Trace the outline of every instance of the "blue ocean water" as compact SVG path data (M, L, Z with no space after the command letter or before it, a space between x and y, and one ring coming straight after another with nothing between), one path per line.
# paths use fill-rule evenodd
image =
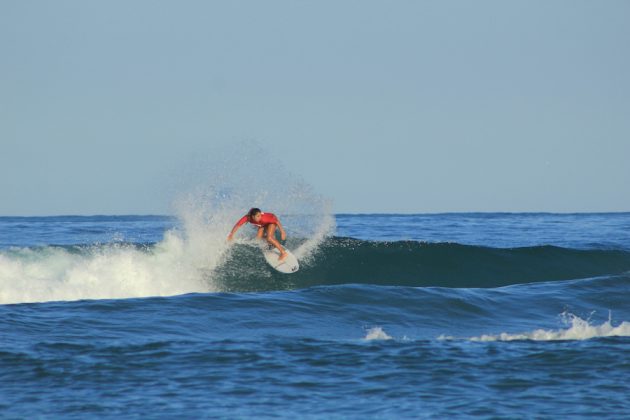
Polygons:
M227 418L271 417L302 418L537 418L630 418L630 213L592 214L474 214L366 215L336 214L334 225L307 239L292 231L295 216L283 216L290 237L285 244L301 258L300 272L283 276L268 267L245 229L234 245L224 243L230 224L203 220L191 223L169 216L119 216L15 218L0 217L0 416L6 418L214 417Z

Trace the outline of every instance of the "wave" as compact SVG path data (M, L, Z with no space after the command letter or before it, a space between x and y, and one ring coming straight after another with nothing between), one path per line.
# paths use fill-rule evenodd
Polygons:
M213 213L204 208L196 208L191 204L181 211L181 227L167 230L162 240L152 244L125 243L121 242L101 244L67 245L54 245L35 247L16 247L0 250L0 304L97 299L117 299L156 296L171 296L192 293L225 292L220 277L215 274L221 270L232 249L225 236L236 218L230 211ZM332 217L321 217L320 224L312 228L314 232L308 241L303 241L296 253L305 261L309 261L310 256L333 226Z
M630 312L628 306L630 274L589 279L516 285L510 287L467 289L432 287L427 288L360 285L319 286L305 289L267 293L196 293L177 296L119 300L87 300L63 303L45 303L19 308L0 306L0 312L11 316L0 316L0 329L25 328L35 335L50 331L47 323L31 322L34 315L38 320L50 313L62 313L65 328L76 332L91 326L84 321L85 316L113 323L108 330L133 340L140 328L170 338L174 328L187 339L204 341L208 339L253 341L273 337L292 337L341 342L414 342L438 339L457 342L586 340L603 338L611 340L630 336Z
M289 275L280 274L267 267L258 249L249 245L236 245L225 262L216 270L214 281L227 291L257 291L300 288L322 285L351 284L366 284L421 287L477 288L500 287L514 284L576 279L625 273L630 270L630 252L618 250L580 250L549 246L514 248L495 248L448 243L425 243L412 241L378 242L339 237L333 237L323 242L309 262L303 264L299 272Z
M176 186L177 193L172 203L175 227L165 231L162 239L149 246L120 243L92 244L80 246L52 246L0 249L0 304L85 299L112 299L214 292L225 291L218 273L233 250L225 239L235 222L250 208L272 209L285 222L291 237L309 238L301 242L296 254L302 261L307 262L320 244L334 230L335 222L329 201L315 192L312 187L286 170L261 147L246 142L216 151L208 160L204 158L190 168L192 172L181 179L189 178L188 188L181 185ZM116 218L109 228L100 221L89 226L76 225L71 229L50 224L48 233L55 233L54 238L64 244L69 240L75 241L99 234L103 240L113 234L112 240L117 241L124 237L120 223L125 220ZM14 232L13 241L32 243L49 243L46 235L30 237L19 229ZM147 240L143 233L151 229L141 226L132 233L142 241ZM265 189L260 179L283 187ZM238 232L242 237L252 234L249 226ZM87 237L82 229L96 227Z
M99 299L178 295L189 293L266 291L300 289L316 286L351 284L422 287L471 288L489 288L528 283L587 278L599 276L612 276L630 271L630 252L618 250L580 250L546 246L503 249L447 243L426 243L410 241L379 242L321 235L314 241L292 240L287 245L301 260L301 271L289 275L278 273L266 264L258 247L251 242L241 242L229 247L217 231L205 231L198 227L189 235L167 230L163 240L156 244L146 245L117 243L113 244L76 246L48 246L36 248L16 248L0 251L0 303L15 303L63 300Z

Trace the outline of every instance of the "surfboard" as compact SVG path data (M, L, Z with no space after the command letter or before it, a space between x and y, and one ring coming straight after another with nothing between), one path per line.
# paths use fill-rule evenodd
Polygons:
M299 263L297 259L289 250L285 248L285 250L288 254L286 258L281 261L277 261L280 255L280 251L276 248L272 246L265 246L262 250L264 258L269 265L279 272L288 274L296 272L299 270Z

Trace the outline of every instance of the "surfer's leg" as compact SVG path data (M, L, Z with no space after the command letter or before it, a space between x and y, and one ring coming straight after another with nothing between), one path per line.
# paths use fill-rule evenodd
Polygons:
M271 244L277 248L280 252L279 260L283 260L287 255L286 251L284 249L280 244L275 237L276 224L269 224L266 228L266 240Z
M260 227L259 226L256 237L259 239L261 239L263 236L264 232L264 228Z

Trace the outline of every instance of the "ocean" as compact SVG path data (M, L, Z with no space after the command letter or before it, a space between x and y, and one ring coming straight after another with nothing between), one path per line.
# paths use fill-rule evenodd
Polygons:
M320 218L278 213L289 234L286 244L300 259L300 271L288 275L275 272L265 262L248 228L243 228L232 245L224 240L240 212L225 208L221 214L182 216L0 217L0 418L367 418L630 418L630 213L589 214L505 213L403 214L330 214ZM303 219L316 224L305 234Z

